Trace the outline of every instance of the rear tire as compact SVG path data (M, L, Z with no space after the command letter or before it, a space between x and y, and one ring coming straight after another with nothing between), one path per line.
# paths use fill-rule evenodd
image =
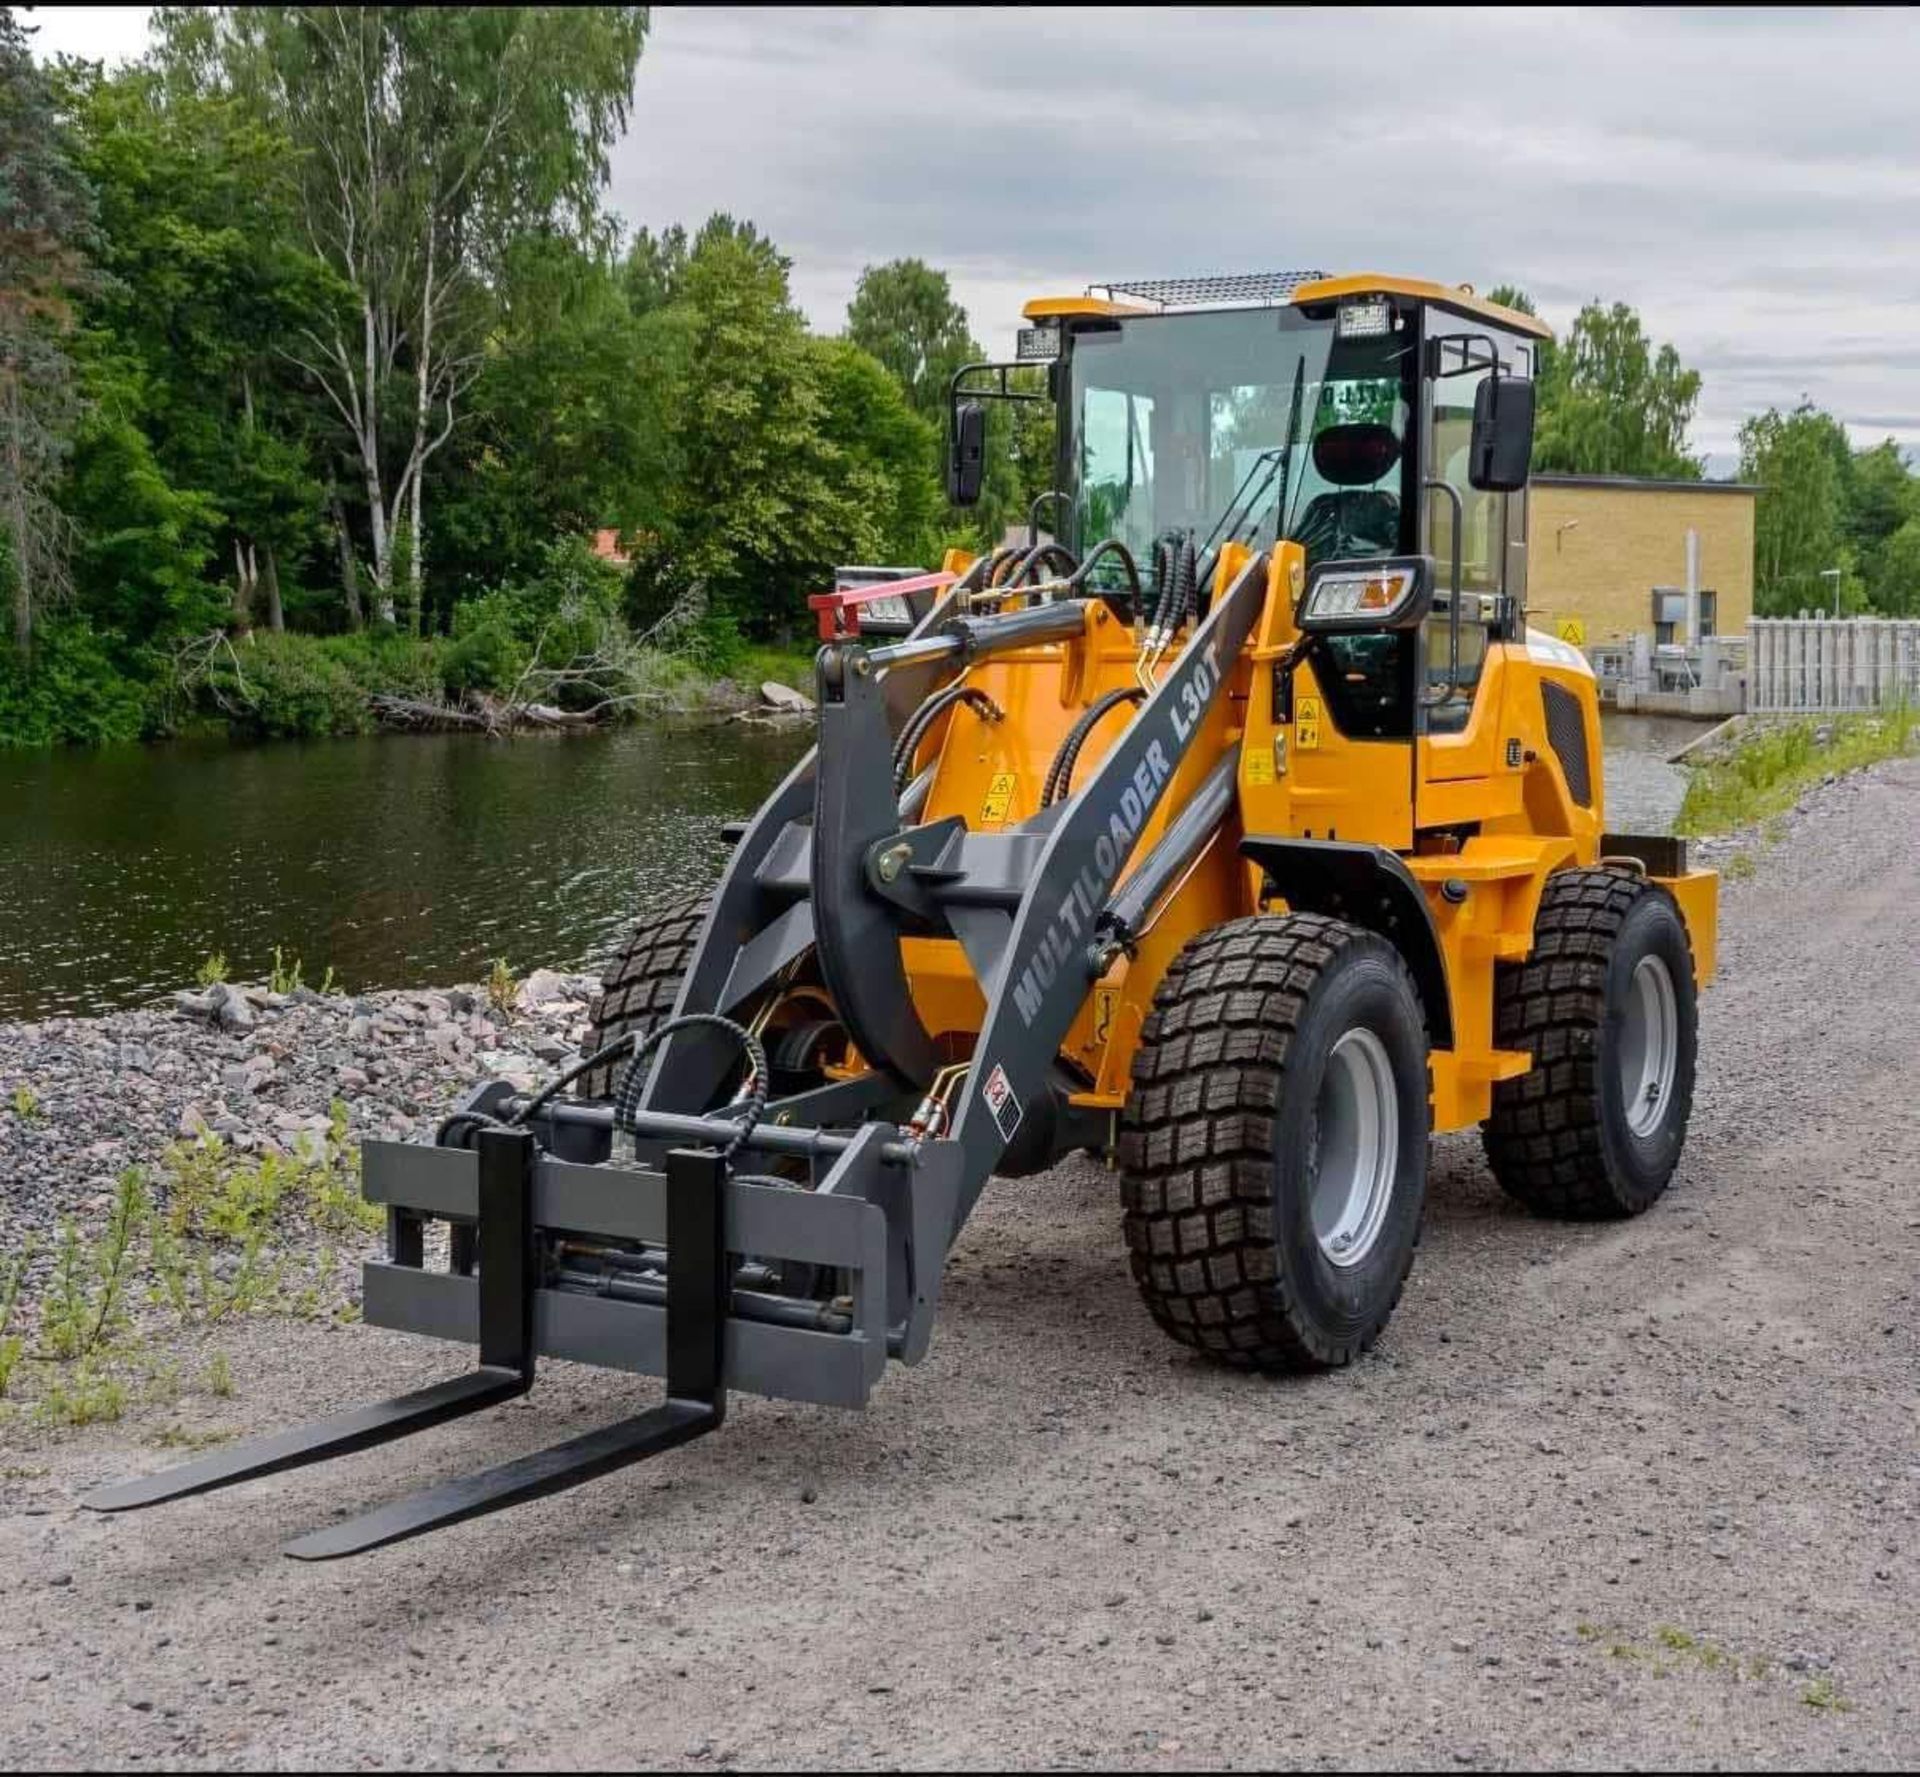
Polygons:
M710 906L710 896L702 895L666 904L642 916L633 927L624 949L609 965L603 977L601 993L593 1005L584 1054L592 1054L631 1030L646 1034L670 1015ZM587 1072L574 1088L583 1099L611 1099L625 1062L618 1057Z
M1133 1275L1154 1321L1174 1340L1241 1367L1274 1371L1337 1368L1374 1344L1401 1294L1417 1243L1424 1200L1430 1115L1426 1033L1418 993L1400 954L1387 940L1338 919L1300 913L1236 920L1194 938L1169 968L1145 1025L1120 1136L1125 1232Z
M1503 1190L1537 1213L1577 1219L1619 1218L1641 1214L1665 1192L1684 1144L1694 1089L1697 1042L1697 991L1686 925L1670 893L1623 870L1579 869L1559 872L1548 881L1536 921L1534 951L1526 962L1500 970L1496 991L1496 1041L1501 1048L1528 1051L1536 1063L1530 1074L1495 1086L1493 1116L1482 1126L1485 1151Z

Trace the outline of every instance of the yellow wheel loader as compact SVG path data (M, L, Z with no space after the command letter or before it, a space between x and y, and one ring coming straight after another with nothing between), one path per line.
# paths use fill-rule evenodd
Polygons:
M1175 1340L1249 1369L1341 1366L1376 1341L1406 1281L1421 1224L1430 1134L1478 1125L1499 1184L1535 1211L1582 1218L1638 1214L1665 1190L1684 1141L1695 1073L1696 992L1714 973L1717 883L1674 840L1606 832L1596 681L1579 651L1526 628L1528 474L1540 323L1453 287L1391 277L1301 274L1132 282L1028 305L1016 360L964 368L952 383L949 497L979 499L994 401L1045 403L1055 424L1055 477L1021 540L929 570L845 569L818 599L818 744L733 839L713 893L645 918L609 974L585 1059L538 1092L480 1083L427 1144L366 1143L363 1190L390 1218L386 1257L364 1272L367 1321L478 1347L478 1367L445 1382L93 1495L100 1510L146 1505L383 1442L524 1392L541 1354L665 1376L663 1405L530 1457L431 1487L291 1544L303 1558L349 1554L573 1485L717 1428L731 1389L858 1407L889 1365L926 1355L949 1247L987 1184L1090 1151L1116 1165L1130 1267L1147 1312Z

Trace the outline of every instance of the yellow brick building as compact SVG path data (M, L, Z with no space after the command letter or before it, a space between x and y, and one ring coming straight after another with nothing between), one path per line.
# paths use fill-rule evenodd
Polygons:
M1691 529L1699 536L1699 585L1712 596L1702 601L1702 630L1717 635L1743 635L1753 606L1755 486L1740 483L1643 480L1622 477L1538 474L1529 482L1528 623L1590 648L1657 632L1657 624L1674 622L1679 601L1656 593L1685 587L1686 537ZM1682 619L1674 632L1658 631L1658 640L1687 640Z

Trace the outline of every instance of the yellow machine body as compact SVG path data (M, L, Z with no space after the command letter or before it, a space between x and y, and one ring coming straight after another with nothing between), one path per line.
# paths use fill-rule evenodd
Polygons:
M1431 1052L1434 1129L1467 1128L1490 1115L1493 1083L1526 1073L1530 1057L1494 1046L1495 967L1527 958L1541 894L1552 871L1602 859L1602 741L1595 678L1578 651L1540 634L1489 646L1466 720L1457 732L1387 740L1353 740L1328 719L1311 663L1296 665L1290 720L1277 721L1263 684L1299 637L1293 614L1306 569L1299 545L1284 542L1273 552L1262 617L1207 717L1213 729L1190 752L1135 855L1143 857L1225 748L1239 745L1237 810L1158 910L1130 959L1123 956L1093 988L1060 1056L1087 1084L1075 1102L1118 1112L1154 991L1171 960L1194 935L1233 917L1286 908L1239 849L1248 833L1375 844L1400 856L1427 900L1444 963L1454 1042ZM958 816L973 830L996 831L1037 814L1049 764L1074 721L1102 695L1137 682L1138 640L1130 627L1096 602L1079 639L1026 648L979 663L967 677L1002 713L995 721L962 702L924 737L914 768L934 771L922 819ZM909 937L902 945L916 1008L928 1030L964 1054L979 1028L986 1002L957 941ZM1686 921L1701 985L1715 973L1717 876L1700 870L1658 879L1674 896ZM1544 680L1576 700L1593 778L1588 807L1575 798L1542 716ZM1130 715L1124 704L1092 731L1075 775L1088 773ZM1223 555L1214 584L1224 588L1249 558L1237 547ZM962 571L972 558L954 553L945 566Z

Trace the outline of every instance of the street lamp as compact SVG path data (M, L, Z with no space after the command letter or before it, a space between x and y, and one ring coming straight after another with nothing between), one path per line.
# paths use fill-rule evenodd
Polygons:
M1833 615L1837 621L1840 616L1840 602L1841 580L1843 570L1839 566L1825 570L1820 570L1817 577L1833 579L1834 585L1834 596Z

